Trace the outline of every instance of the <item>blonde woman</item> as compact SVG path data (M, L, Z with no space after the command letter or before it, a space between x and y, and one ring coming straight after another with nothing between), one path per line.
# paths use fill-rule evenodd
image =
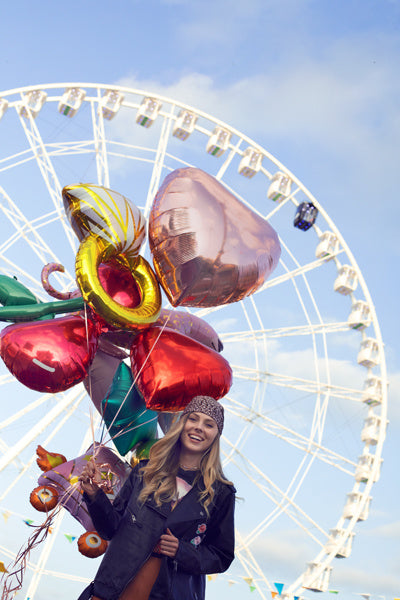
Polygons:
M93 462L89 462L80 476L85 501L98 533L110 542L94 580L82 593L79 600L194 600L205 600L205 574L222 572L228 569L234 557L234 512L235 488L224 476L221 468L219 443L224 421L224 412L221 404L209 396L196 396L184 410L180 419L151 449L149 461L143 461L134 468L113 505L95 482L96 470Z

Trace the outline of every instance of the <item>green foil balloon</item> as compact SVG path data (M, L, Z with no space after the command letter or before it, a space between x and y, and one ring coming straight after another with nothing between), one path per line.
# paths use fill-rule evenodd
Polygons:
M107 395L102 402L102 412L104 421L117 449L120 454L124 455L136 445L156 439L157 429L157 412L147 409L142 396L134 385L131 370L125 363L121 362L115 374Z

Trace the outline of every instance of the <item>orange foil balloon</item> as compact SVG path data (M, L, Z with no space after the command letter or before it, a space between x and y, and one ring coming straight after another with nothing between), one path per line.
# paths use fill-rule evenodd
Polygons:
M280 245L276 232L267 222L235 197L215 178L196 168L184 168L173 171L166 177L155 197L149 220L149 238L156 273L163 288L173 306L214 306L237 301L255 292L263 283L277 265L280 257Z
M158 411L168 411L173 412L182 410L195 395L208 395L218 399L226 395L232 385L232 372L228 362L217 352L206 346L176 331L165 329L160 336L161 328L152 326L137 335L131 347L131 360L132 372L138 388L145 400L147 408Z

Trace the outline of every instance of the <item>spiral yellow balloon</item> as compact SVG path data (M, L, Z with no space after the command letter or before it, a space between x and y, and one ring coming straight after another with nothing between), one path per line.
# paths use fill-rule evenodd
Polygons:
M98 274L98 267L102 263L117 255L114 248L99 236L91 235L81 242L76 258L76 272L77 282L85 301L95 312L103 317L109 324L121 328L134 328L138 324L147 324L157 320L161 309L161 295L159 285L155 274L146 260L140 256L134 258L125 256L124 261L134 277L140 291L141 301L139 305L133 308L126 307L118 303L106 293L101 284Z
M159 285L155 274L146 260L138 254L145 235L145 220L140 210L125 197L119 193L101 186L90 184L66 185L62 192L66 214L81 243L76 258L76 278L84 300L91 308L111 325L121 328L133 328L138 324L146 324L157 320L161 309L161 295ZM98 268L101 263L107 262L112 258L117 258L128 267L138 286L141 296L141 302L137 307L131 308L121 305L108 295L102 286L98 274Z

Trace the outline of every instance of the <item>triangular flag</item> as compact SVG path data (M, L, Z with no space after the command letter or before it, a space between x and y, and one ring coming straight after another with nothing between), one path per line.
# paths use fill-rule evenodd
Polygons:
M274 598L278 595L278 592L276 591L271 591L271 595L273 599Z
M293 600L299 600L300 597L298 596L294 596Z
M217 574L209 574L211 575L207 575L208 582L209 581L211 581L216 580L217 576Z
M243 579L248 585L252 585L253 581L253 578L251 577L243 577Z
M284 586L284 583L274 583L275 586L279 594L280 595Z
M252 592L257 588L255 586L250 586L250 592Z
M336 594L337 594L340 592L336 590L329 590L329 593Z
M73 536L69 534L64 534L64 535L71 544L76 538L76 536Z
M231 586L237 583L235 582L237 581L232 580L228 580L228 585Z
M364 600L369 600L369 599L371 595L370 593L358 593L360 594L356 594L362 596L364 598L366 599Z
M1 560L0 562L0 572L7 573L8 573L8 571L5 566L3 562Z
M34 521L30 519L27 519L22 521L29 526L33 524Z
M7 523L8 520L11 515L12 514L8 511L4 511L2 512L5 522Z

